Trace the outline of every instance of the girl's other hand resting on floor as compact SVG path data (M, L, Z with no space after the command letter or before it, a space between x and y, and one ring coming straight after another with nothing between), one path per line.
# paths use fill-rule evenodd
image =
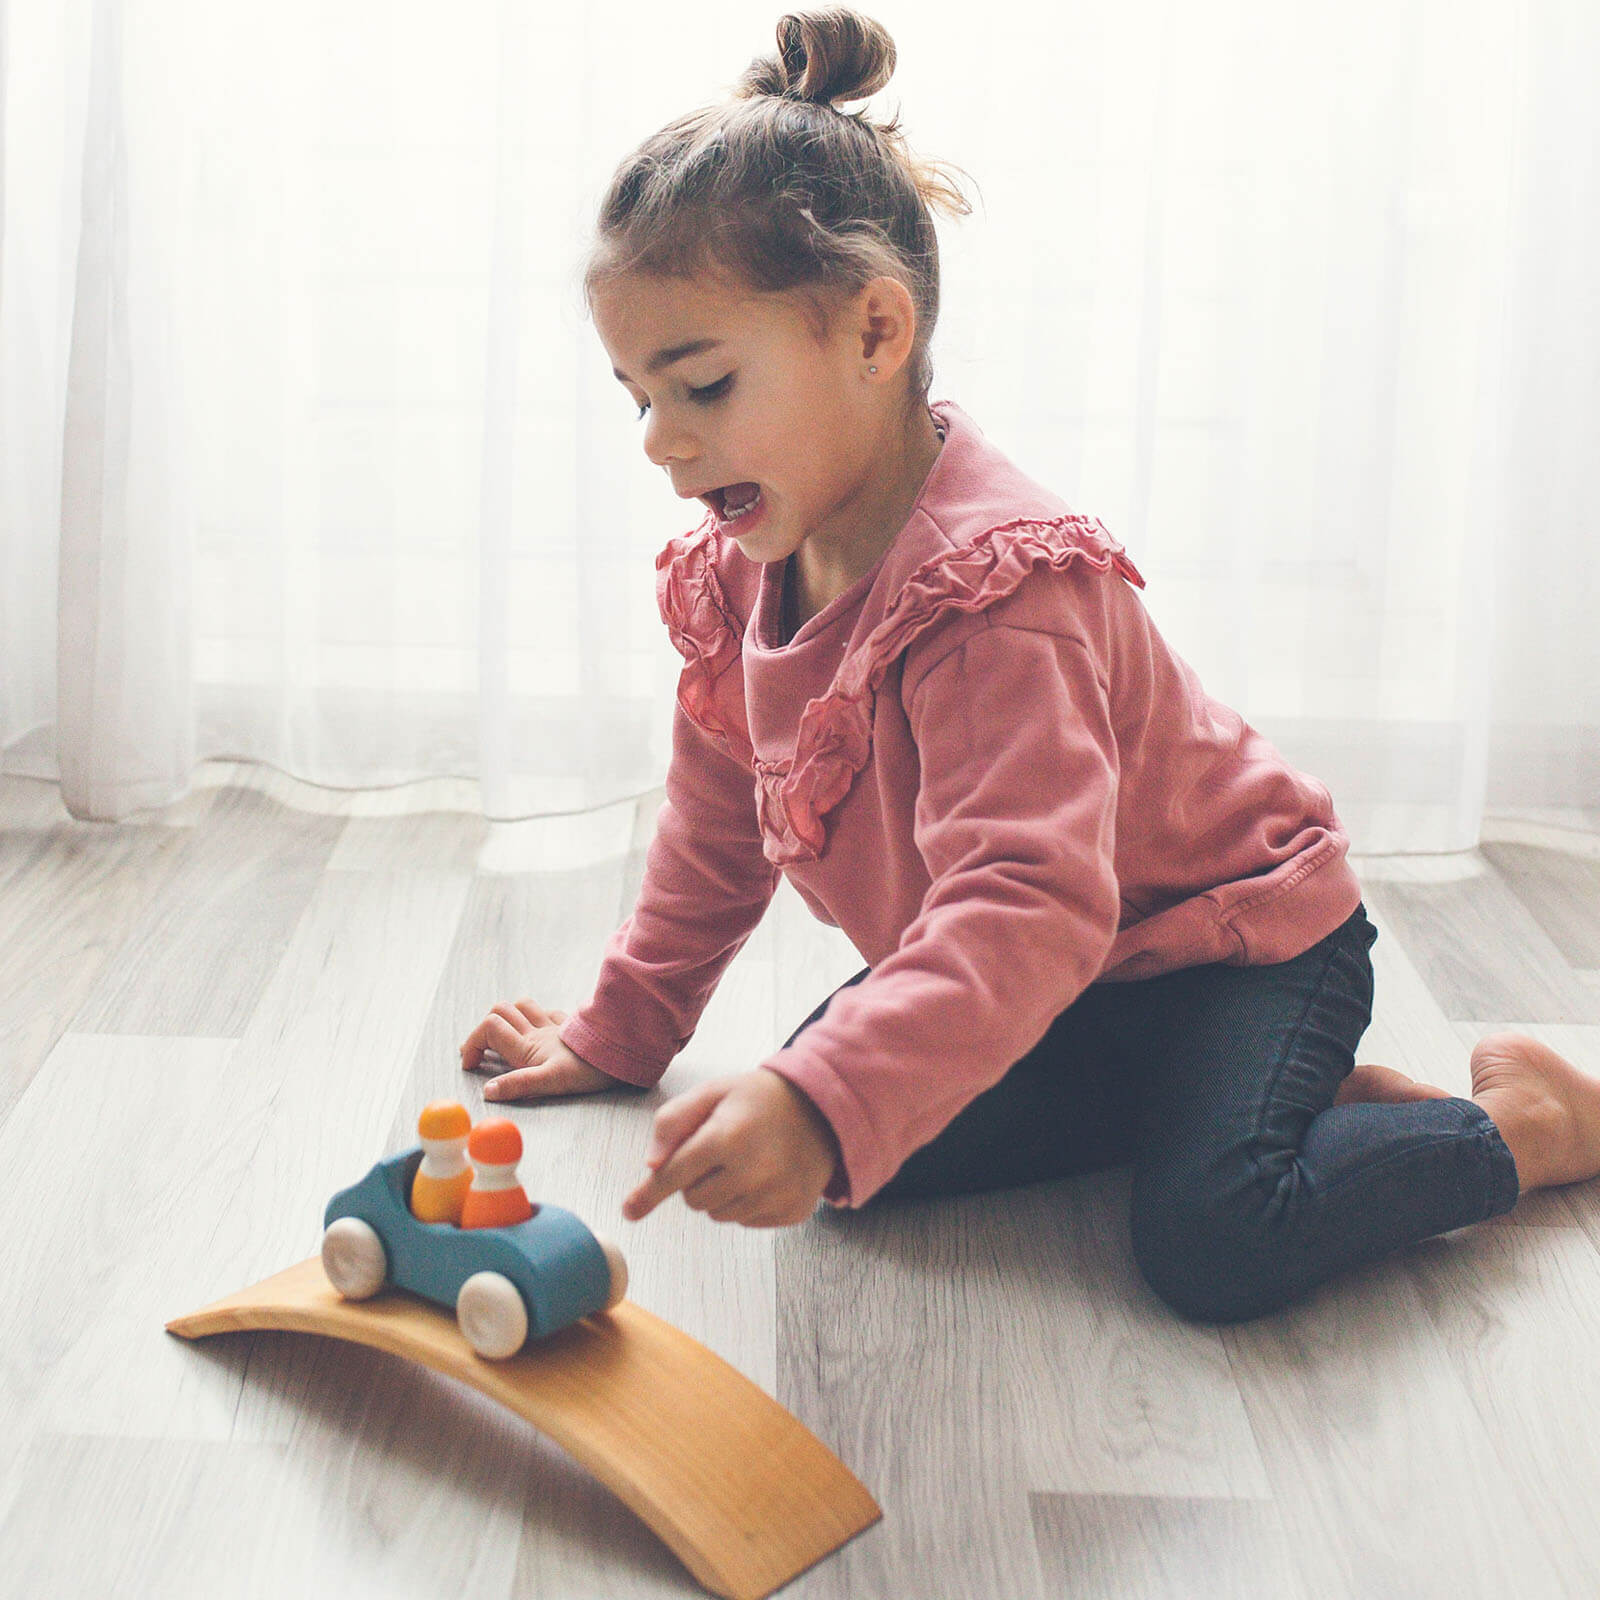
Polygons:
M481 1063L494 1073L496 1058L506 1066L484 1087L485 1100L501 1101L595 1092L619 1086L620 1080L587 1063L560 1040L558 1032L568 1013L545 1010L527 998L496 1005L460 1047L463 1070L475 1070Z

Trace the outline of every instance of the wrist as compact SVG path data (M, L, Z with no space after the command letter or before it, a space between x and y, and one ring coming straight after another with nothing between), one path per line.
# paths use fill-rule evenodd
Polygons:
M816 1137L820 1147L827 1151L831 1163L835 1165L842 1160L842 1149L833 1127L816 1103L804 1090L782 1074L764 1065L758 1071L765 1072L778 1081L787 1092L787 1099L800 1113L805 1123Z

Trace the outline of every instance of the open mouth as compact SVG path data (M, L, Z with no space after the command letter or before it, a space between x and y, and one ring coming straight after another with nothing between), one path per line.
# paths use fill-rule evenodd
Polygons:
M760 485L746 481L723 486L712 490L702 497L722 523L729 524L754 513L764 503Z

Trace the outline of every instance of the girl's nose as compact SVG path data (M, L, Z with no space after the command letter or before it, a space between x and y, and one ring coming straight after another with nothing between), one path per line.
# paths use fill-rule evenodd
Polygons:
M668 468L672 462L690 460L698 453L698 446L692 435L678 425L669 423L664 419L660 408L653 407L645 426L644 435L644 451L653 464Z

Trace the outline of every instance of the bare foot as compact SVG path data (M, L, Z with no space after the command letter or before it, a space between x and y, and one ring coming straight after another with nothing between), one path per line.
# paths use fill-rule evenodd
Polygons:
M1516 1160L1521 1191L1578 1182L1600 1175L1600 1079L1592 1078L1548 1046L1524 1034L1503 1031L1481 1039L1471 1052L1472 1099L1492 1117Z
M1358 1064L1342 1083L1332 1104L1358 1103L1399 1103L1438 1098L1451 1098L1449 1092L1436 1086L1422 1083L1395 1069L1375 1064Z

